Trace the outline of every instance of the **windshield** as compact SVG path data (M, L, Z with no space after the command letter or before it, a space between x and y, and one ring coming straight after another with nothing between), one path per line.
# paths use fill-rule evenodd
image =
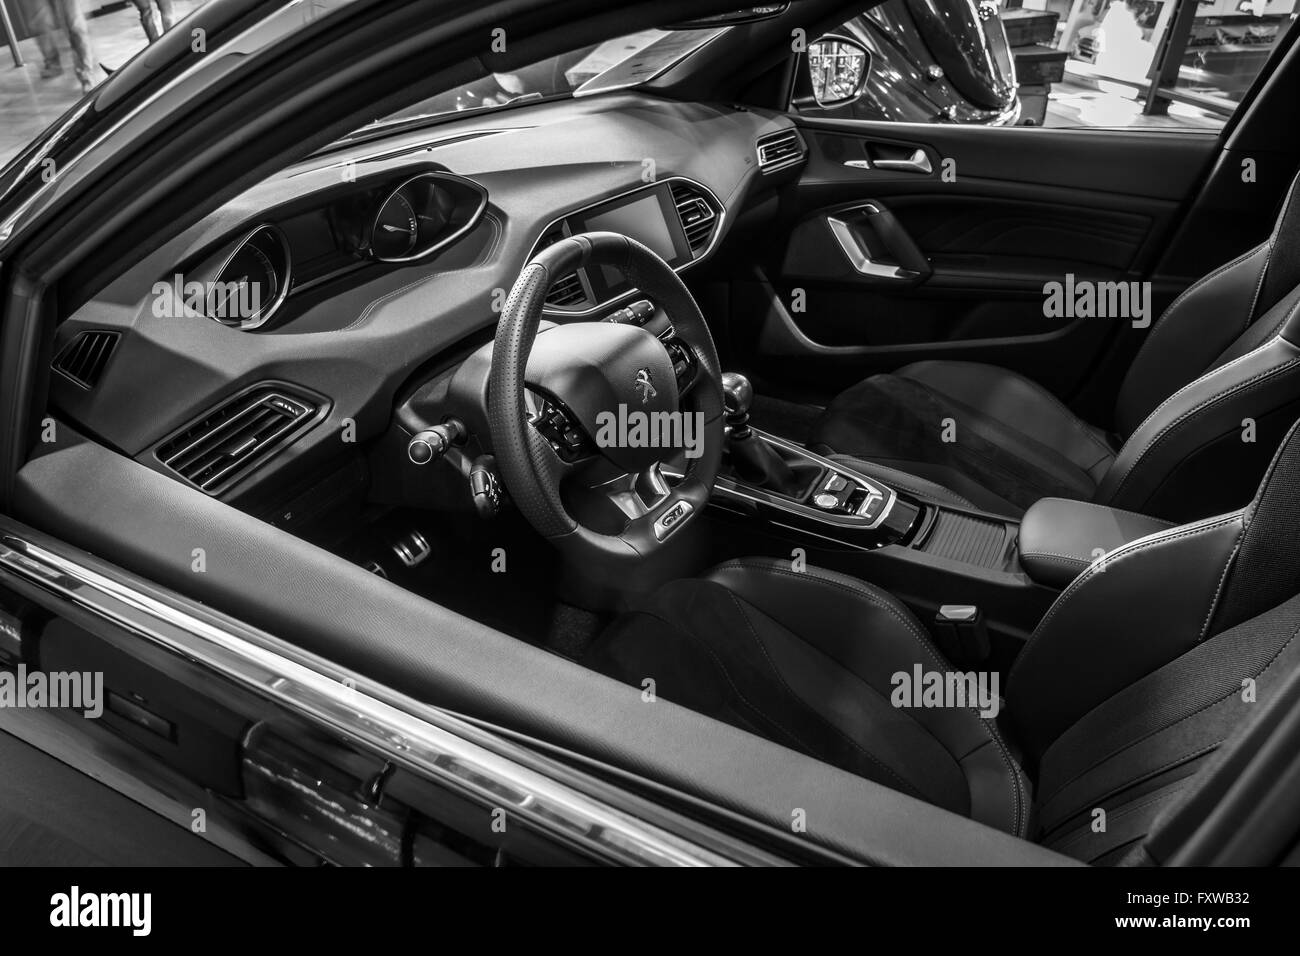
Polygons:
M430 119L468 110L489 110L527 101L536 101L568 96L582 96L635 86L650 80L691 55L723 32L726 28L666 31L650 29L579 48L532 64L510 73L495 73L469 84L436 95L404 109L376 120L356 132L366 133L392 124Z

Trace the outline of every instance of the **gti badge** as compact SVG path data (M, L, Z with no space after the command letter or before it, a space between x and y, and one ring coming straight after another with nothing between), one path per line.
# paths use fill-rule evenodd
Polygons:
M654 386L649 368L643 368L637 371L633 386L641 391L641 404L648 404L649 400L657 395L657 391Z

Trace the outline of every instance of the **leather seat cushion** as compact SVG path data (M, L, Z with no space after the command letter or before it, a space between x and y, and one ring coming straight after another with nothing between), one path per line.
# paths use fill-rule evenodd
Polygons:
M971 708L897 707L891 703L894 673L951 670L911 612L886 592L844 575L813 568L798 572L781 560L753 558L721 565L704 578L674 581L662 588L637 609L615 621L594 647L588 665L618 679L642 688L652 679L655 695L752 732L887 786L1017 835L1027 833L1031 806L1027 782L993 723Z
M872 376L841 394L829 406L813 430L813 446L869 460L935 482L987 509L1016 515L1042 497L1090 500L1116 453L1110 437L1079 419L1052 394L1021 375L993 366L968 362L927 361L908 365L895 373Z

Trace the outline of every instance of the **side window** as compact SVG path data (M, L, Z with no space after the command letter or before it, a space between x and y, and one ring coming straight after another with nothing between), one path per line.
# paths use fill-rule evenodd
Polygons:
M1292 23L1297 0L888 0L832 31L833 36L867 51L866 81L857 100L832 104L811 95L796 98L795 108L802 112L863 120L1066 127L1160 127L1217 129L1226 122ZM808 59L814 70L820 45L812 43Z
M13 69L0 70L0 97L4 104L4 123L0 125L0 167L4 164L81 98L206 1L202 0L132 0L128 3L115 0L0 0L5 6L5 37Z

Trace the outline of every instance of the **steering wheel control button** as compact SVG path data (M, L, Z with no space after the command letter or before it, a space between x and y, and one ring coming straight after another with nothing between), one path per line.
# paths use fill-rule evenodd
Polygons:
M560 458L566 462L573 462L583 457L587 450L587 443L583 433L574 423L565 409L557 404L545 399L541 399L540 408L535 417L530 419L533 425L550 444Z
M816 506L824 510L834 510L838 508L840 503L838 496L827 492L823 492L816 495L813 500Z
M664 540L681 526L693 510L692 504L685 501L679 501L659 516L654 523L653 528L656 539L660 541Z

